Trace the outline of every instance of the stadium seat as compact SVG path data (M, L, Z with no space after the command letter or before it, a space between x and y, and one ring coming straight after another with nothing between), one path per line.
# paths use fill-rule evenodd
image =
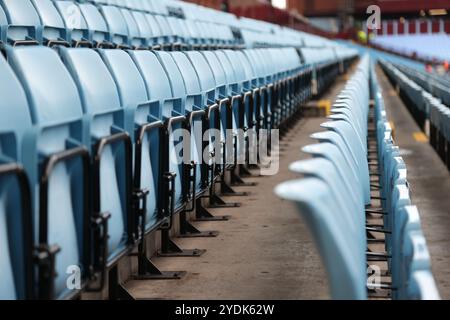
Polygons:
M0 103L0 242L0 249L2 253L0 259L0 300L29 299L35 298L34 274L33 270L34 266L33 260L34 234L29 182L22 165L22 153L21 142L23 137L31 127L32 123L25 92L4 58L0 56L0 94L1 98Z
M85 19L77 3L73 1L55 1L54 3L60 14L64 22L65 26L70 32L70 37L72 42L72 46L76 47L81 46L87 46L91 45L92 39Z
M138 27L138 32L141 38L145 39L146 43L147 41L147 46L152 46L154 43L153 35L153 31L149 24L148 20L146 19L146 15L144 12L132 10L130 12L136 23L137 29Z
M42 31L39 27L41 23L39 16L30 0L5 0L0 3L7 18L8 23L4 28L4 32L6 32L6 39L8 43L14 45L19 44L40 43L42 36Z
M66 288L66 273L70 268L79 267L85 282L90 272L90 243L89 230L91 217L88 204L90 200L88 183L90 182L89 163L88 123L83 116L83 109L75 84L54 50L40 46L6 48L8 61L27 93L29 108L34 127L23 139L24 165L30 181L34 206L34 228L37 232L35 238L39 246L43 261L39 261L39 285L38 296L45 299L72 296L78 292ZM42 164L45 169L41 171Z
M122 50L104 49L99 51L104 62L112 75L117 86L121 105L127 108L134 121L135 130L130 130L129 132L131 139L134 143L134 152L135 156L134 161L134 192L137 196L139 190L147 195L141 194L146 199L139 199L141 203L145 200L145 208L141 208L146 211L144 217L146 230L154 226L160 218L158 211L158 185L160 180L159 163L159 145L160 129L163 123L159 120L160 114L160 104L149 101L146 87L138 68L128 53ZM138 207L137 203L134 208Z
M86 23L89 30L89 39L95 47L100 47L104 46L108 47L113 46L111 39L109 34L108 27L105 20L100 12L97 7L89 3L82 3L78 5L81 13Z
M153 43L154 48L171 49L172 49L167 32L160 27L154 15L150 14L145 14L145 17L150 29L152 33L152 37Z
M51 0L31 0L36 10L40 17L42 29L42 37L43 43L49 46L58 45L70 45L70 36L68 31L65 27L64 23L59 13Z
M174 130L184 127L187 119L184 115L185 91L182 76L172 57L168 53L164 52L134 51L129 51L130 55L138 68L145 82L150 103L158 106L159 114L151 117L155 121L164 121L164 132L158 137L156 131L150 142L151 147L150 154L152 161L159 161L159 166L152 169L161 168L160 176L166 180L163 184L156 184L159 206L163 215L159 219L167 217L171 220L176 212L187 210L186 205L189 200L189 194L195 192L189 187L192 175L192 168L189 161L184 162L180 155L175 152L176 145L183 146L187 151L189 147L184 139L180 142L179 137L174 137ZM171 228L171 222L168 227Z
M129 133L133 130L132 119L127 115L129 111L126 105L122 105L116 84L113 77L97 52L88 48L62 48L60 52L62 60L77 86L79 92L84 114L90 118L93 160L93 212L106 220L108 234L107 245L104 258L100 255L97 267L102 271L105 266L109 267L115 264L119 258L128 252L136 237L135 222L132 207L132 144Z
M122 14L120 9L114 6L103 5L100 6L100 10L107 24L110 35L111 42L117 45L118 48L128 48L131 44L136 42L133 34L129 34L127 23Z

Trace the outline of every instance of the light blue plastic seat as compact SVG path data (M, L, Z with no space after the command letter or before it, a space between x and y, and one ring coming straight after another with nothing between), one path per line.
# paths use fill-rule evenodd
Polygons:
M30 0L4 0L0 2L7 19L7 25L3 27L3 32L6 32L6 41L10 44L24 44L36 42L40 43L42 38L42 30L40 26L41 24L40 18L35 8Z
M0 99L0 253L0 300L30 299L34 298L33 253L33 231L30 192L26 175L21 168L22 156L21 142L24 135L31 128L32 123L25 92L4 58L0 56L0 95L3 99ZM23 185L19 184L23 179Z
M309 145L302 148L302 151L306 153L311 154L315 157L322 157L327 159L331 161L335 167L342 180L350 191L350 194L358 200L356 201L360 201L360 199L364 199L362 189L359 184L359 180L351 166L348 162L343 155L343 151L337 146L331 143L321 143L319 144ZM358 212L355 216L356 219L358 219L360 225L364 223L365 219L364 212Z
M248 50L243 50L244 55L245 54L254 70L257 81L255 87L253 91L254 111L254 118L256 122L256 128L257 130L263 127L268 115L266 114L268 110L266 103L267 83L265 75L266 74L264 65L256 54L255 50L250 50L246 49Z
M326 142L331 143L337 146L341 150L342 154L348 163L353 163L356 167L356 159L353 158L350 150L343 140L341 136L337 133L332 131L324 131L322 132L318 132L311 135L311 138L317 139L320 142ZM354 203L357 207L360 212L364 208L364 203L363 199L355 198L356 197L351 197L350 201Z
M217 102L227 97L228 78L224 68L214 51L199 51L205 58L212 72L215 83L214 98L210 101L208 101L208 104L213 104L211 103Z
M89 30L89 38L93 43L97 47L105 45L110 45L110 36L106 22L104 18L100 12L97 7L92 4L88 3L80 3L79 6L81 12Z
M209 94L207 97L208 101L206 102L211 111L209 114L210 116L210 128L212 129L219 130L220 134L220 138L219 140L224 142L225 135L226 123L224 114L226 114L229 102L228 91L229 87L228 84L231 78L229 74L226 72L216 53L212 51L201 51L201 53L205 58L212 72L208 77L207 71L201 78L204 81L212 76L215 88L212 92L215 95L211 98ZM210 152L212 152L218 157L214 157L217 163L219 153L215 149L215 145L216 141L216 137L211 137ZM217 109L213 109L214 104L217 104ZM226 150L221 148L221 155ZM210 163L212 165L213 158Z
M2 29L8 25L8 23L6 15L4 11L0 5L0 28L2 28ZM4 41L3 36L3 34L1 34L2 38L0 40Z
M199 28L195 21L189 20L181 20L184 25L184 26L189 34L191 39L191 43L194 50L199 50L206 47L205 46L207 41L204 37L201 30Z
M228 99L227 103L220 104L221 128L222 141L226 141L231 138L233 142L233 148L229 150L223 149L222 154L225 154L225 164L227 168L233 168L235 159L234 158L236 144L235 137L237 137L237 131L240 127L240 113L239 113L242 97L240 91L242 84L239 80L242 73L238 76L237 72L242 72L242 70L238 70L231 62L229 54L226 50L218 50L214 52L222 67L225 72L227 87L226 85L225 95ZM226 116L231 113L231 117ZM237 142L239 147L239 138ZM239 154L239 149L237 153Z
M357 162L357 167L351 166L360 183L360 187L363 188L364 199L366 204L370 204L370 185L369 172L366 154L364 147L361 145L361 141L355 136L354 130L348 121L337 119L337 120L328 122L321 124L321 128L322 127L340 134L344 142L347 146L352 152L352 158Z
M138 11L132 10L134 11L130 11L136 23L140 37L141 37L146 40L148 46L149 45L153 45L154 43L153 36L153 32L151 28L144 12Z
M108 27L109 32L110 36L110 41L118 47L122 47L126 48L131 45L131 41L132 37L129 33L127 24L119 8L114 6L102 5L100 7L100 11L104 18Z
M166 42L166 47L171 49L176 48L174 49L179 49L181 45L181 41L180 37L176 34L174 32L171 28L168 21L168 17L157 15L153 16L153 17L160 30L160 35L163 36Z
M99 52L103 60L114 78L118 91L121 105L128 109L127 113L133 117L135 130L129 132L131 139L135 143L134 180L134 190L147 190L149 193L145 196L146 200L146 230L150 229L157 223L160 218L158 212L159 180L161 176L159 169L160 157L160 139L162 123L160 119L161 107L158 101L155 102L149 101L146 85L137 66L130 55L126 51L111 49L99 50Z
M73 1L59 1L54 1L54 3L60 14L64 22L65 27L70 31L70 37L72 41L72 46L89 45L91 44L91 35L88 26L84 17L77 3Z
M127 26L130 43L134 48L147 48L148 46L148 42L146 37L141 34L139 27L135 19L130 10L124 8L120 10L122 14Z
M109 213L108 228L109 237L107 245L107 259L108 265L112 265L121 256L127 252L129 244L132 243L134 235L133 217L131 205L131 176L132 156L131 143L129 134L133 129L132 119L126 116L127 111L126 106L121 104L117 86L111 74L98 53L92 49L84 48L63 48L60 53L62 59L78 88L84 113L90 117L91 129L92 151L96 160L93 174L95 179L93 196L94 212L98 214Z
M83 278L87 276L90 260L89 237L90 213L88 205L89 197L87 193L90 177L87 173L89 162L88 145L89 125L84 117L81 101L75 84L55 51L46 46L6 48L8 62L16 73L27 94L33 127L23 138L23 163L29 176L33 200L35 240L43 251L56 254L55 279L47 279L54 288L49 288L48 296L44 298L61 298L73 295L77 291L68 290L66 286L67 268L73 266L80 266ZM56 244L61 250L56 253L50 248ZM53 166L50 158L57 159ZM40 286L46 285L40 282Z
M185 94L185 90L182 76L176 64L171 56L165 52L160 52L154 53L142 51L130 51L130 54L137 65L144 79L150 101L158 101L161 105L161 114L160 118L165 122L168 133L166 139L168 144L164 146L167 160L162 165L163 169L163 173L170 172L176 174L174 185L174 202L175 210L179 210L184 206L185 202L183 182L184 181L183 170L183 160L180 155L175 152L182 142L174 137L174 131L181 128L185 120L184 101L182 98Z
M395 226L393 226L392 231L392 248L391 252L392 254L391 265L392 279L393 287L398 287L402 286L401 263L401 256L403 248L402 245L405 235L412 231L419 230L421 229L421 225L419 213L416 207L411 205L407 205L402 207L395 213L397 217Z
M400 244L399 267L399 278L398 287L395 294L395 299L407 299L407 287L413 274L418 271L430 271L431 269L430 258L425 239L421 230L413 230L404 233Z
M320 179L327 183L330 187L331 193L338 203L340 207L344 209L343 211L339 213L341 216L338 221L340 227L352 241L350 241L349 249L360 257L358 259L365 259L367 242L365 232L365 226L362 220L355 219L355 215L357 215L364 210L364 206L360 203L356 203L352 202L351 192L341 180L338 173L336 172L335 167L330 161L324 158L315 158L306 160L294 162L288 167L291 171L302 174L306 177L312 177Z
M145 14L145 17L152 34L152 37L153 45L159 48L171 48L172 46L169 42L168 36L159 25L154 15L147 13L149 14Z
M64 22L60 15L58 11L51 0L31 0L34 6L41 19L42 37L43 43L47 45L51 46L55 44L62 44L64 45L70 43L70 35L64 24Z
M190 36L187 29L181 22L181 19L174 17L170 16L166 18L167 24L169 26L170 30L170 34L175 36L174 39L180 43L179 45L183 48L187 47L190 42Z
M203 158L203 146L202 141L207 128L213 128L217 125L215 121L221 115L216 112L211 112L210 107L215 104L216 92L216 83L213 72L206 58L200 52L192 51L188 51L183 54L175 53L172 54L179 67L184 79L187 97L186 102L186 111L192 113L191 121L194 125L191 133L196 140L192 146L193 158L198 164L198 173L202 170L202 176L198 175L197 178L198 190L207 188L210 177L207 174L207 167L199 165L207 160ZM209 134L210 151L214 150L214 134ZM202 120L208 118L208 125L203 127ZM191 111L200 111L196 116Z

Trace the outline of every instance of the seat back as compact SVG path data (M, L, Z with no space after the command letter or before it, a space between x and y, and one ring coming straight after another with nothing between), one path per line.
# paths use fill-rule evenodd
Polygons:
M145 17L151 31L153 37L159 37L164 35L164 34L158 23L155 18L152 14L145 14Z
M196 78L200 85L200 88L206 99L203 101L203 105L208 104L208 101L214 101L216 96L216 87L217 87L213 72L210 65L203 54L197 51L186 51L185 54L193 66L195 71ZM222 77L223 82L223 74L219 75L219 73L224 69L220 69L216 72L219 78ZM218 62L215 59L214 62Z
M154 18L159 27L160 32L161 30L161 35L172 37L174 35L172 30L167 20L167 17L156 15Z
M153 121L150 118L151 113L146 85L137 66L130 55L126 52L121 50L110 49L100 51L102 58L112 75L114 79L118 89L121 105L134 109L134 121L137 127ZM154 225L158 218L157 209L159 174L159 132L150 132L144 136L142 143L142 153L140 161L140 168L135 168L140 174L140 185L136 188L149 190L150 192L147 196L147 213L146 220L148 229ZM134 137L135 142L138 137ZM147 53L147 51L141 51Z
M184 97L190 96L199 95L202 91L200 84L198 75L196 70L192 64L189 60L188 56L181 52L174 52L170 54L177 66L182 77L184 85L185 91L183 95ZM193 106L202 107L204 104L203 98L199 101L195 101L192 99L186 99L185 107L187 112L193 111ZM176 84L175 81L171 81L173 86L177 86L177 82Z
M145 16L145 13L138 11L131 11L131 13L135 20L141 37L148 39L152 37L152 31L150 26Z
M139 26L138 25L134 17L128 9L121 8L120 10L126 23L130 40L130 44L135 47L139 48L140 47L145 47L147 46L147 42L146 38L141 35Z
M137 66L144 80L147 90L150 101L158 100L162 101L173 97L172 88L170 84L170 81L163 66L160 63L156 54L148 51L130 51L129 53L133 60Z
M179 68L170 53L159 51L155 53L158 58L168 77L171 88L173 98L174 97L186 97L186 86L182 75ZM163 108L163 116L171 116L171 110L167 108ZM183 109L175 110L180 113L184 115L184 105Z
M163 52L157 52L156 54L168 77L171 87L173 96L181 100L181 106L178 107L172 103L164 103L163 108L163 115L166 117L171 117L175 115L179 115L186 116L186 108L187 90L188 86L195 86L194 82L187 83L180 70L179 65L175 62L174 57L171 53ZM181 137L177 137L172 133L177 129L181 129L181 124L179 123L174 126L169 134L169 170L176 173L175 190L176 208L184 202L183 188L182 187L185 182L183 172L183 160L181 154L177 153L178 148L183 141L181 141Z
M235 70L231 64L225 53L221 50L216 50L218 51L214 51L215 54L222 66L225 72L225 74L227 81L226 81L228 85L227 88L226 95L230 97L233 93L238 91L238 87L237 82L238 82L237 77L235 73Z
M214 100L216 100L225 97L226 91L227 78L223 67L217 57L213 52L209 51L201 51L201 54L203 54L207 61L213 73L214 78L215 82L215 87L216 87Z
M4 11L0 5L0 27L2 27L2 28L6 26L7 26L8 23L6 15ZM0 40L1 40L3 41L4 40L0 38ZM1 37L1 33L0 35Z

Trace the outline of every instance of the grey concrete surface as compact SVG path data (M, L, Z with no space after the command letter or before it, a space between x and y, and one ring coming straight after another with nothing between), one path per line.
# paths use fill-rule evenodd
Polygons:
M408 172L408 180L410 185L413 203L418 207L421 218L423 231L426 238L432 261L432 270L442 298L450 300L450 175L443 163L427 141L419 141L413 137L415 133L420 133L420 130L400 98L381 69L377 67L377 75L383 91L383 95L389 120L393 122L395 127L395 139L402 151L402 155L406 163Z

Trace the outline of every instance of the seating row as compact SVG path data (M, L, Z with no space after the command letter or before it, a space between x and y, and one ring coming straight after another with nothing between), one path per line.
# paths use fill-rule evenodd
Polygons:
M435 299L439 297L431 272L429 258L425 240L421 231L417 209L411 205L404 164L393 141L373 67L367 54L361 60L356 71L337 98L327 122L321 125L326 131L315 133L310 137L319 140L318 144L305 146L302 151L309 154L314 158L295 162L289 166L291 170L304 176L304 178L283 183L275 189L276 194L285 199L293 201L310 228L317 244L328 275L332 299L367 299L367 289L379 289L384 287L380 277L374 282L368 282L368 267L372 257L378 253L368 252L368 235L375 233L385 233L385 242L388 264L388 272L392 274L392 287L393 297L397 299ZM384 223L383 229L366 226L366 214L376 213L365 209L372 203L371 186L373 164L369 166L368 154L373 152L372 145L368 147L368 121L372 118L369 103L373 93L377 146L376 153L377 157L381 189L382 208L378 214L382 214Z
M430 112L430 143L436 151L447 166L447 167L450 172L450 110L447 106L443 104L437 99L431 97L429 98Z
M0 40L11 45L40 43L51 46L56 45L70 46L143 48L161 48L165 49L190 48L196 49L233 47L241 44L239 39L235 38L229 26L204 21L188 20L173 16L165 16L106 4L78 3L74 1L40 0L1 0L0 5L0 16L1 36Z
M448 90L450 83L445 77L438 76L438 75L421 71L398 64L394 66L401 72L406 75L417 84L421 86L425 90L432 95L440 99L446 105L450 106L450 94Z
M426 121L429 117L429 108L424 97L424 93L426 94L422 87L417 83L411 79L392 64L384 60L380 60L380 64L383 69L386 73L388 77L395 85L398 89L401 96L408 101L407 105L416 121L423 130L424 130Z
M426 82L423 77L421 81L410 72L404 73L406 69L392 64L385 61L380 61L380 64L390 79L398 86L402 93L407 99L407 104L413 116L424 131L429 127L430 143L450 170L450 110L445 100L441 100L444 95L448 95L448 91L444 94L439 94L440 90L437 90L438 86L433 86L431 82ZM432 92L427 91L427 87L432 89ZM447 91L442 85L440 89ZM426 125L429 122L429 126Z
M397 299L435 300L440 298L431 270L430 258L425 238L421 229L420 217L417 208L411 203L411 192L407 180L407 169L393 138L391 125L387 120L382 93L375 74L375 66L371 65L371 90L374 94L375 110L375 117L377 130L379 169L382 188L381 196L383 211L387 213L383 216L385 228L391 232L386 234L385 243L387 253L390 257L388 263L392 278L392 298Z
M0 41L12 44L28 44L36 42L51 46L55 45L101 47L125 47L162 49L166 50L191 49L208 49L245 47L249 48L258 47L290 46L315 47L332 47L348 57L348 49L324 38L261 21L245 18L238 19L235 15L199 6L181 1L132 1L128 0L108 1L44 0L1 0L0 5Z

